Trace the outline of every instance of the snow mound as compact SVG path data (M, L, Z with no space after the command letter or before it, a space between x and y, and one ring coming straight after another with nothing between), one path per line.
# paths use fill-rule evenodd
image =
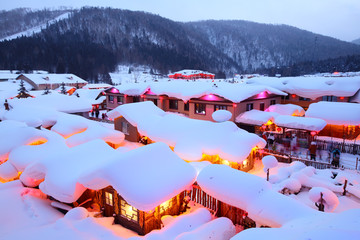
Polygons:
M64 218L71 220L81 220L87 218L89 215L89 213L85 208L81 207L77 207L70 210L65 214Z
M213 111L212 117L214 121L219 122L224 122L230 120L232 116L232 113L226 110L218 110L214 112Z
M235 227L232 222L228 218L222 217L211 221L199 227L192 231L184 233L179 235L175 240L189 240L210 239L223 240L227 240L234 236L236 233Z
M276 158L277 157L271 156L273 155L270 155L266 156L262 158L262 162L264 166L264 170L267 171L267 170L278 166L278 162Z
M313 202L318 203L320 202L321 197L321 193L323 194L323 198L326 212L333 212L339 203L339 200L337 196L330 190L326 188L320 187L313 187L309 192L309 197Z
M305 112L305 110L300 106L292 104L276 104L268 107L265 111L266 112L273 112L277 113L281 115L298 116L304 116Z

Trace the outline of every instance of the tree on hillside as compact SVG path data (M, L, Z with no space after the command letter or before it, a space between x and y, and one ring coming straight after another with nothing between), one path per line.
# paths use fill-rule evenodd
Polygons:
M61 89L60 87L61 94L65 94L66 95L67 94L65 86L65 84L63 81L61 84Z

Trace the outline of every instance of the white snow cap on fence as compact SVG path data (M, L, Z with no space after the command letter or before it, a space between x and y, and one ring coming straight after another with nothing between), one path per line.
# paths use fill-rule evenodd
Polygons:
M174 152L179 155L182 159L189 161L198 161L202 159L203 154L212 155L217 155L221 158L229 161L241 163L251 153L252 149L257 146L261 148L265 146L265 141L261 138L237 127L234 123L229 121L218 123L208 121L191 119L173 114L168 114L154 105L153 102L145 101L146 102L131 103L122 105L107 113L112 118L116 118L122 116L134 126L136 127L141 135L144 135L157 142L163 142L170 146L174 146Z
M309 198L315 203L320 203L321 196L321 192L323 194L323 198L326 212L333 212L339 203L339 200L337 196L330 190L326 188L320 187L313 187L309 192Z
M266 112L273 112L277 113L281 115L298 116L302 116L305 114L305 110L300 106L292 104L276 104L268 107L265 111Z
M264 166L264 171L268 171L267 170L278 166L278 161L275 156L270 155L268 155L262 158L262 162Z
M328 124L339 125L360 125L360 104L356 103L336 102L319 102L317 103L312 103L309 107L305 114L306 118L307 117L319 118L325 120Z
M214 112L213 111L212 116L213 120L217 122L224 122L230 120L232 116L232 113L226 110L218 110Z

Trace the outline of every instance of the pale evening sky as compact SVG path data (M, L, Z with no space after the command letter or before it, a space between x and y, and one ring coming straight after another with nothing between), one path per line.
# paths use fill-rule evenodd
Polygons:
M150 12L177 21L191 21L211 19L237 19L246 20L263 23L284 24L290 25L317 33L333 37L347 41L351 41L360 37L360 0L140 0L34 0L0 0L0 10L7 10L22 7L29 7L37 9L65 6L76 8L84 6L98 6L109 7Z

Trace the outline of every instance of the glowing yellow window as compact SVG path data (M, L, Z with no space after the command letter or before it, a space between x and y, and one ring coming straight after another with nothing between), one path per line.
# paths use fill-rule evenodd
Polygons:
M121 209L121 216L122 216L132 221L138 222L138 210L130 205L125 202L127 201L122 200L120 201Z
M105 203L108 205L113 206L113 194L108 192L105 192Z
M172 199L169 200L165 202L160 205L160 212L161 214L165 212L167 210L172 207L173 201L172 203Z

